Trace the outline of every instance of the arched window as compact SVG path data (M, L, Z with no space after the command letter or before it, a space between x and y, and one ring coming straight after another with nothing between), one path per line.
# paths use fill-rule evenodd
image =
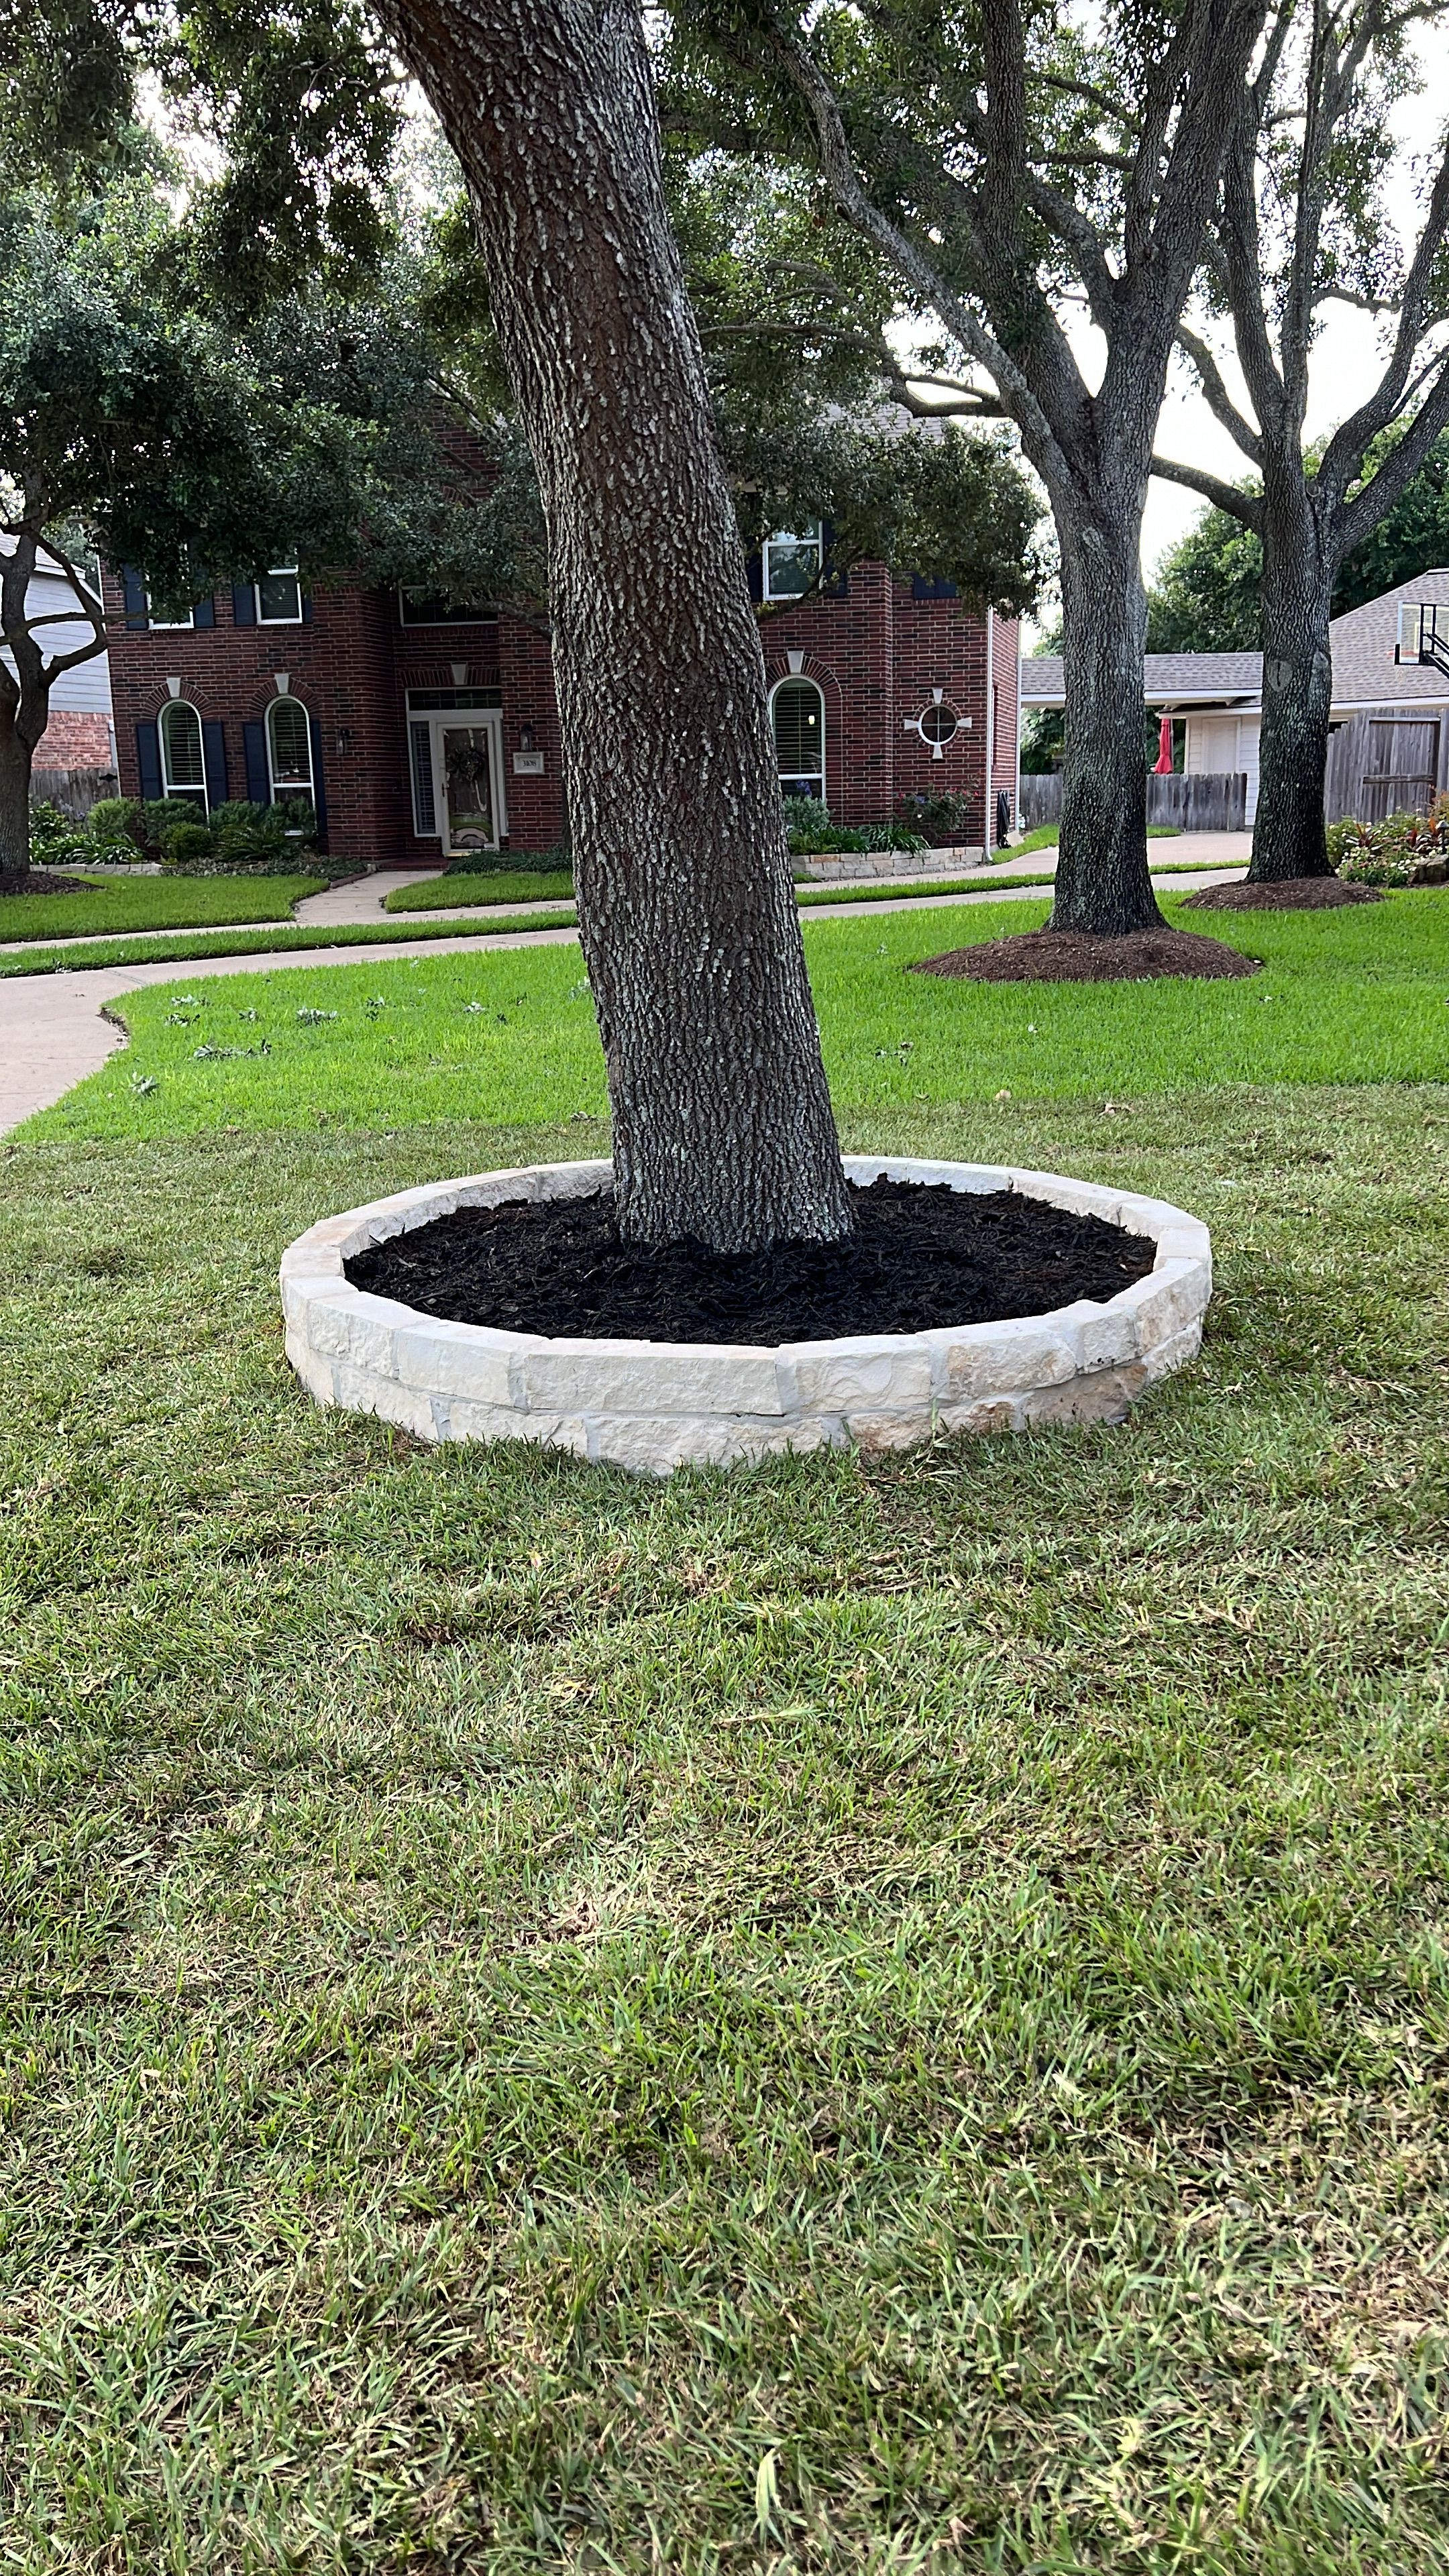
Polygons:
M794 675L778 683L771 701L777 766L783 791L787 795L825 799L825 736L824 703L821 691L813 681Z
M291 695L276 697L267 709L266 726L271 800L315 796L309 721L306 708Z
M201 720L194 706L183 700L172 700L162 710L159 727L163 795L194 801L204 814L209 810L206 782Z

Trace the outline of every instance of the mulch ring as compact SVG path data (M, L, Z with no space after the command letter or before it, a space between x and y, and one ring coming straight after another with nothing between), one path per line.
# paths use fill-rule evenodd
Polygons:
M1380 889L1346 882L1332 875L1253 883L1242 881L1212 886L1183 898L1182 908L1231 911L1268 910L1315 910L1382 901Z
M450 1320L542 1335L764 1346L849 1335L904 1333L1042 1314L1085 1297L1102 1303L1149 1272L1157 1255L1153 1239L1010 1191L979 1194L882 1178L851 1191L855 1231L844 1243L780 1243L765 1251L724 1255L687 1240L653 1248L626 1244L619 1237L611 1192L582 1199L465 1208L350 1257L345 1274L354 1286Z
M1162 977L1212 979L1246 977L1260 972L1262 963L1219 941L1170 928L1148 929L1116 937L1043 929L981 942L914 963L908 971L947 977L1000 982L1149 980Z
M7 896L70 894L96 890L89 882L83 879L38 868L23 870L0 870L0 898Z

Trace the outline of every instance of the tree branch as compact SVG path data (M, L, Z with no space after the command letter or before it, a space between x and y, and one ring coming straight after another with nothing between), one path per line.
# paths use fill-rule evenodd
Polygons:
M1263 533L1264 515L1261 500L1205 470L1153 455L1150 468L1152 476L1194 491L1256 533Z

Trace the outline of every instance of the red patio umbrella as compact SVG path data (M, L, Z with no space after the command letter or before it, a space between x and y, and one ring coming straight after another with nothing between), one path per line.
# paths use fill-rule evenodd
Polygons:
M1171 774L1173 769L1173 717L1165 712L1160 718L1159 745L1159 755L1153 774L1160 775Z

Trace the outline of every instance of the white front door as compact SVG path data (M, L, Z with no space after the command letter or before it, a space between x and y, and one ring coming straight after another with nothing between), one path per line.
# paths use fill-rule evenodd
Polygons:
M497 848L507 827L501 751L501 713L470 710L431 718L435 806L445 855L452 856L475 850Z

